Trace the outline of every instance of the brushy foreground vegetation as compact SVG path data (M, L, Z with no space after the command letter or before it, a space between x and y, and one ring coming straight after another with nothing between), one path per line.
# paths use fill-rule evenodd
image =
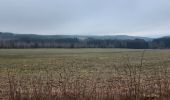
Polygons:
M0 52L0 99L5 100L169 100L170 98L170 54L170 50L150 50L142 51L144 50L126 49L2 49Z

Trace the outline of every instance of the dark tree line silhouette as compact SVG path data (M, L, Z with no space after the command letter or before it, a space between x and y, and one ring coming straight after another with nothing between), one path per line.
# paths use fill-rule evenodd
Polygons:
M157 49L170 48L170 37L166 37L162 38L154 39L151 41L146 41L143 39L125 40L107 39L95 39L93 38L81 39L74 37L68 37L64 38L58 37L59 38L53 37L42 37L35 35L23 35L5 34L6 35L2 34L0 36L0 48L124 48L143 49Z

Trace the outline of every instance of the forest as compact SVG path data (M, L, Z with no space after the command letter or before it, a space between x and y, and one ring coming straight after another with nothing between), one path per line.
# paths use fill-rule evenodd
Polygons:
M103 38L98 38L90 37L82 39L78 37L72 36L61 36L63 35L57 36L49 36L51 35L46 36L29 34L22 35L18 34L6 33L0 33L0 48L122 48L141 49L163 49L170 48L170 37L165 37L153 39L151 40L147 40L139 38L133 39L121 39Z

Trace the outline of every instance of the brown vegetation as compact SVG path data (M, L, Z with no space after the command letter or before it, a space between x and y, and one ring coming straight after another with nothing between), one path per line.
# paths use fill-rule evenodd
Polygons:
M111 78L106 80L102 79L92 79L85 77L77 77L71 80L69 76L64 76L60 73L60 77L56 78L52 73L44 75L34 76L30 77L20 76L14 75L9 72L8 78L9 82L9 91L7 94L9 100L169 100L170 98L170 78L168 74L169 71L166 67L162 66L158 69L153 72L148 71L145 75L143 68L142 70L142 65L136 66L132 66L128 64L123 70L125 71L123 72L117 72L117 75L116 75ZM149 73L153 73L152 75Z
M170 70L168 65L161 64L151 68L146 66L145 62L146 58L144 58L144 51L140 57L140 63L132 63L130 57L126 57L122 62L124 66L120 67L120 66L113 65L112 74L108 77L93 76L98 74L82 75L82 73L74 73L72 68L77 68L73 65L69 65L73 67L69 69L62 68L63 71L57 71L47 70L43 73L41 68L37 74L31 73L17 73L18 69L14 68L7 68L5 73L9 73L8 74L5 80L7 80L5 90L0 91L3 97L0 98L3 100L169 100L170 98Z

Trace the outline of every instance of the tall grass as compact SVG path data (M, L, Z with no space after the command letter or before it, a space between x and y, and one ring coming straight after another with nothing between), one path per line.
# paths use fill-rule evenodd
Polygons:
M115 73L111 78L105 79L102 78L98 79L99 78L94 79L90 77L77 76L73 78L70 76L72 75L65 71L62 73L58 72L57 74L52 72L47 72L46 74L32 75L27 75L29 76L23 75L24 76L15 74L13 71L8 70L8 87L9 89L6 96L8 100L170 100L170 78L169 73L170 71L169 66L159 66L151 69L146 70L146 68L143 63L144 63L144 51L141 56L141 59L139 64L132 64L129 58L128 60L127 58L126 62L122 68L115 67Z

